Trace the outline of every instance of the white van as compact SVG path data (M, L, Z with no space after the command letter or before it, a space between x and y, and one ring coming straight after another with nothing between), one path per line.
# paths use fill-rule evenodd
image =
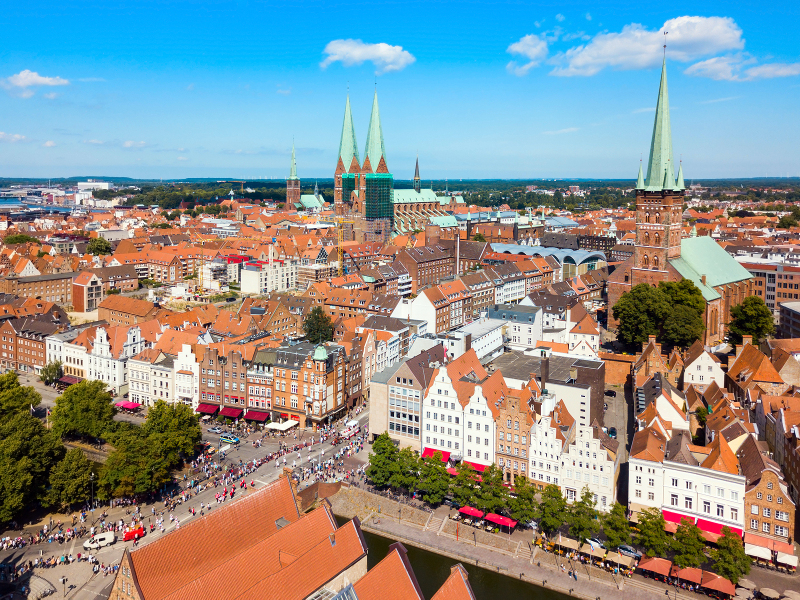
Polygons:
M84 550L91 550L114 544L116 540L116 536L114 532L103 532L95 535L89 538L83 545Z

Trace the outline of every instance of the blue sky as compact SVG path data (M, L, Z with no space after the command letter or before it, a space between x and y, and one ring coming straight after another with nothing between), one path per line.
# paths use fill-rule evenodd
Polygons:
M586 2L250 2L244 1L60 2L15 2L4 5L5 39L0 54L0 177L52 177L94 174L140 177L286 177L294 138L300 177L331 177L336 160L346 92L349 86L359 148L363 154L373 90L377 84L389 168L397 178L410 178L418 152L422 178L635 178L640 157L647 159L665 26L675 160L683 159L686 178L800 175L800 36L800 2L771 3L698 3Z

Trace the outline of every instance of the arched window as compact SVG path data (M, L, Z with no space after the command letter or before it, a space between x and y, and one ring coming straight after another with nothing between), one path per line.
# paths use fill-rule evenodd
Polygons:
M654 269L658 269L659 267L659 258L658 256L654 256L653 261L653 267Z
M642 264L644 268L648 268L649 266L649 259L647 255L645 254L643 257Z
M660 235L657 233L654 234L655 245L658 246L660 245Z
M648 211L645 215L645 223L649 223L650 221L650 214Z
M650 237L648 232L645 232L644 235L644 244L646 245L650 245Z
M655 213L655 223L661 223L661 216L659 212Z

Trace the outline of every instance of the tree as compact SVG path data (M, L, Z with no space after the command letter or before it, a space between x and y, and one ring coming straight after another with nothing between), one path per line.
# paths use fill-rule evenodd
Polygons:
M630 525L626 513L626 508L619 503L615 502L610 512L604 516L602 520L603 530L606 536L609 549L616 548L624 544L629 544L631 540Z
M659 289L643 283L636 286L629 291L624 293L613 307L612 312L614 318L619 321L618 336L624 342L630 344L640 344L646 342L650 336L659 334L661 324L669 313L671 308L664 293Z
M457 474L451 482L451 492L455 501L461 506L474 505L478 486L476 480L477 475L475 471L469 463L465 461L461 461L456 467Z
M777 224L777 228L788 229L792 227L797 227L798 223L797 219L793 216L787 215L783 215L779 220Z
M679 281L663 281L659 283L658 289L666 295L669 304L673 306L684 306L692 309L700 315L704 313L706 307L706 303L701 291L691 279L683 279Z
M708 410L705 406L701 406L696 409L695 414L698 423L701 427L705 427L706 422L708 415Z
M678 305L672 307L672 310L663 323L663 340L667 342L684 348L689 346L702 336L705 329L705 325L701 313L688 306Z
M103 238L99 237L93 239L88 243L86 251L90 254L95 255L107 255L112 253L112 247L109 241Z
M472 240L477 242L481 242L485 243L486 242L486 238L485 237L482 233L478 232L473 235Z
M40 371L40 380L46 384L49 385L55 382L63 376L62 363L59 361L54 361L46 364Z
M541 495L541 499L539 504L535 510L535 518L538 523L539 529L548 533L552 533L563 525L566 515L566 502L558 486L551 484L546 486Z
M418 487L423 493L423 500L432 505L438 505L444 500L449 490L450 482L450 476L447 472L445 464L442 460L442 455L441 451L435 451L433 456L423 459L420 468L420 479L418 483Z
M303 328L306 339L315 343L320 343L333 340L334 327L330 318L321 306L316 306L310 311L303 324Z
M572 504L568 511L567 520L570 526L570 534L580 542L583 542L590 537L597 529L598 524L597 519L597 511L595 507L594 495L587 486L584 486L580 499Z
M30 414L31 406L35 407L39 405L41 401L41 395L32 387L24 387L20 385L17 375L14 371L10 371L0 376L0 419L4 419L16 414L23 413Z
M397 458L397 467L392 474L389 482L392 487L406 490L410 492L415 488L420 476L420 460L417 455L409 446L399 451Z
M676 553L672 561L681 568L694 567L699 567L706 559L703 553L705 546L705 541L700 530L693 521L684 518L678 526L674 539L671 544L672 550Z
M68 451L62 460L51 470L49 478L50 489L45 500L46 505L64 508L76 503L84 502L90 499L90 476L92 469L92 463L80 449L75 448Z
M2 240L4 245L12 245L17 244L32 243L41 244L40 240L36 238L29 236L25 234L13 234L7 236Z
M40 420L23 411L9 417L0 419L0 522L7 522L18 512L29 503L44 497L48 480L48 474L54 464L60 460L64 453L64 447L54 435L46 429Z
M115 448L102 467L97 485L97 498L102 499L132 495L156 490L171 480L171 469L178 465L174 461L175 457L166 455L161 445L143 434L143 428L123 421L107 433L110 443Z
M381 487L389 485L394 471L397 465L398 450L385 431L377 437L374 442L372 448L372 453L369 457L369 466L366 471L366 475L375 486Z
M515 495L509 499L508 507L511 518L518 521L523 524L527 524L534 520L536 516L536 506L537 504L535 499L536 489L524 476L519 475L515 477L514 484Z
M774 333L774 324L772 312L766 305L760 296L748 296L742 303L731 308L731 320L728 326L726 341L730 344L741 344L744 335L751 335L755 344Z
M715 561L715 565L714 569L716 573L728 579L735 585L744 576L748 574L750 570L751 560L745 553L741 537L734 533L729 527L725 526L722 529L722 535L717 542L718 549L712 552L712 557Z
M51 416L53 433L60 438L66 435L75 435L100 437L111 424L117 409L111 404L111 397L105 390L105 384L101 381L84 381L68 387L61 396L56 399L56 403Z
M146 421L142 427L142 434L148 439L148 443L158 446L162 455L172 464L179 463L181 455L188 456L192 454L196 445L200 442L202 435L197 414L188 406L181 404L169 404L159 399L154 406L149 409Z
M639 516L637 541L645 550L647 556L664 556L668 547L669 542L669 538L665 529L666 523L662 513L658 508L649 508L642 511Z
M504 480L503 472L494 463L483 472L481 485L476 495L475 501L478 509L488 513L496 513L505 506L508 500L508 489L503 485Z

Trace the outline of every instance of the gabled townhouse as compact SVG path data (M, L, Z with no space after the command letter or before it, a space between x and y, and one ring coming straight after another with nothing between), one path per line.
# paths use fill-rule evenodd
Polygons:
M120 326L98 326L85 329L72 342L63 344L65 362L63 367L64 373L83 379L103 381L114 394L123 394L129 392L127 361L146 348L146 343L142 336L139 326L128 327Z
M707 350L700 340L696 340L688 350L684 362L684 369L682 379L683 389L691 385L698 391L702 393L712 382L716 382L719 387L725 387L725 375L722 369L720 360L717 356Z
M472 312L471 319L477 319L490 306L495 305L495 292L493 283L484 270L481 270L476 272L467 274L461 277L461 281L467 289L472 297Z
M146 406L153 406L159 399L169 403L174 403L176 399L174 388L174 359L160 350L151 348L146 349L132 357L128 361L129 397L132 402L136 402Z
M660 373L674 387L678 387L683 371L683 362L675 349L667 356L661 353L661 344L656 342L656 336L649 336L648 342L643 344L642 352L637 355L637 360L631 366L631 378L635 387L639 387L655 373Z
M563 448L561 455L561 488L566 501L572 503L581 498L582 492L585 486L592 492L595 506L598 511L608 512L616 501L616 493L621 460L618 442L610 438L596 422L591 427L577 426L573 440Z
M495 287L495 304L515 304L521 301L527 295L526 288L526 277L517 267L514 263L509 262L485 268L487 275L492 281Z
M512 305L508 304L498 304L488 308L488 318L507 322L507 327L505 335L507 345L511 348L522 350L535 347L537 341L541 340L543 336L542 310L535 306Z
M182 404L189 406L196 410L200 400L199 387L200 377L200 366L191 344L182 344L180 349L173 360L174 368L174 383L175 401Z
M24 373L31 373L38 374L47 363L47 341L49 337L63 330L65 326L45 314L40 317L32 317L4 319L0 324L0 337L3 341L0 345L0 367L11 370L18 369Z
M690 424L686 409L685 395L676 388L660 373L656 372L641 387L637 388L634 409L639 430L649 426L654 418L658 417L669 425L670 431L684 430L689 432Z
M496 450L497 463L503 471L505 481L512 485L518 476L528 477L528 453L530 449L531 430L536 421L535 402L541 392L534 376L521 390L508 387L500 375L500 371L495 371L486 382L495 377L499 380L489 389L495 397L499 396L497 403L498 414L496 421L498 444ZM487 390L487 384L482 389Z
M571 354L580 355L596 358L599 350L600 338L600 334L595 321L590 314L586 314L581 321L576 324L569 332L569 350Z
M763 394L780 396L787 392L791 386L782 379L768 358L757 347L753 345L751 336L743 336L742 346L737 346L735 357L729 361L729 367L725 377L727 389L734 394L736 401L746 406L753 402L759 394Z
M530 429L530 450L529 479L540 491L550 484L561 486L561 474L562 453L574 438L576 427L576 421L570 414L563 401L558 401L548 414L542 415Z

